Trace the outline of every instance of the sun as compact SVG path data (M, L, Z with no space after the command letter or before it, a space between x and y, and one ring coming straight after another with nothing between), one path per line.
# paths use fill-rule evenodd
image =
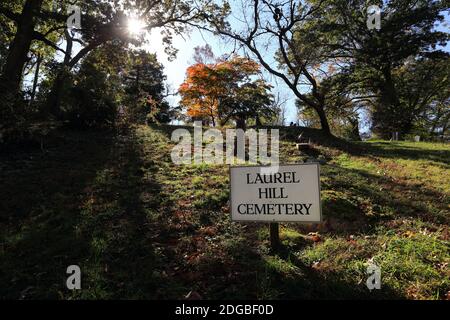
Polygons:
M140 34L144 31L145 27L145 23L141 20L137 18L129 18L127 25L128 31L130 34L134 35L138 35Z

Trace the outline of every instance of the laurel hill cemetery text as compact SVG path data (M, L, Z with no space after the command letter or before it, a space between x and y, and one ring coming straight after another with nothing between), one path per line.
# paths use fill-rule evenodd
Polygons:
M258 199L287 199L288 197L286 187L280 187L266 186L270 184L272 185L277 183L285 185L286 184L294 184L302 182L297 176L295 171L278 172L272 174L252 173L246 173L246 181L247 185L261 185L257 189L257 193ZM309 215L312 203L242 203L237 206L238 213L244 215L283 215Z

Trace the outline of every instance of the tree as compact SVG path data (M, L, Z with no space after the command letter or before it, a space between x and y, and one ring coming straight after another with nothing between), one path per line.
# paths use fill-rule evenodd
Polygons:
M23 68L26 61L28 52L34 37L35 28L37 21L37 17L40 12L43 0L26 0L20 14L13 11L13 9L3 5L0 8L0 12L6 17L16 22L17 26L15 35L10 44L8 54L4 64L0 80L3 86L2 91L7 92L12 96L19 91L19 87Z
M185 24L189 22L199 21L203 18L200 12L204 6L208 6L209 10L220 12L220 7L208 5L208 1L202 0L195 2L199 9L193 7L191 1L174 0L156 1L132 0L118 1L100 0L78 1L77 5L81 7L82 17L81 28L69 31L66 24L68 16L66 10L69 0L58 1L59 7L57 11L52 11L52 0L27 0L23 5L17 0L12 7L9 2L0 4L0 13L2 17L14 22L17 26L17 30L9 48L8 56L4 64L1 77L4 88L2 94L6 92L11 97L16 97L19 91L22 72L32 41L39 41L63 53L64 57L54 82L54 86L49 97L48 104L51 112L58 117L61 98L61 89L64 85L65 74L73 69L89 52L110 41L121 40L126 44L130 39L127 29L129 15L135 14L133 19L138 19L145 23L145 30L161 27L167 52L172 56L176 51L171 45L172 33L183 33ZM65 44L65 49L61 48L49 39L49 35L57 34L60 41ZM74 54L73 49L76 41L82 48ZM138 43L143 41L139 38Z
M218 83L213 65L207 65L200 63L194 65L187 68L186 75L186 79L180 86L179 91L181 98L180 104L186 108L187 108L187 115L194 120L210 121L215 126L218 115L218 105L220 97L224 92L222 87L216 85Z
M413 128L416 132L426 136L429 135L444 134L448 126L450 117L450 56L446 54L439 57L427 58L422 58L409 61L402 66L393 71L393 75L397 90L398 90L401 104L404 108L403 118L412 124Z
M61 108L64 120L69 120L70 124L77 127L91 127L108 126L114 123L118 110L127 115L127 119L136 122L154 121L161 122L169 122L171 114L168 103L164 101L164 93L165 89L164 82L165 78L162 64L158 62L155 54L150 54L142 50L127 49L120 41L113 41L91 51L82 61L79 67L73 72L67 74L67 80L61 88ZM54 80L51 76L42 83L40 95L48 95L48 91L52 90Z
M73 73L67 75L69 78L61 89L62 93L61 105L64 112L63 119L68 121L70 125L78 128L89 127L106 127L114 125L118 109L125 97L125 91L122 83L121 72L126 66L127 58L127 52L120 43L111 42L90 52L82 61L79 68ZM48 83L49 88L51 91L53 79L49 79Z
M113 125L119 110L129 120L137 122L151 121L166 122L170 121L170 113L169 106L164 100L164 81L163 66L157 60L155 54L150 54L140 50L135 50L124 47L120 41L111 41L89 52L75 71L67 74L67 80L61 88L61 108L64 120L68 120L71 125L77 127L101 127ZM49 74L47 78L42 82L39 94L39 100L48 95L48 91L52 91L55 74Z
M245 120L251 117L257 118L274 112L271 108L272 97L269 93L270 87L264 80L260 79L252 80L251 77L259 74L259 65L250 59L237 56L233 56L228 60L220 60L214 64L208 64L198 63L188 68L185 82L180 86L179 91L182 98L181 103L187 110L187 114L193 119L198 119L210 121L215 126L218 119L221 125L225 125L230 119L234 119L239 127L245 128Z
M328 57L338 59L352 70L353 81L357 82L361 92L376 96L372 109L374 130L384 137L389 136L392 131L407 133L412 127L412 118L407 116L410 112L404 103L405 99L401 97L395 79L395 70L403 65L410 59L421 57L430 56L436 45L445 43L448 39L448 34L434 30L434 23L443 20L442 10L446 8L445 1L421 0L408 0L374 1L370 5L378 5L381 9L382 21L380 30L370 30L367 26L367 2L363 0L331 0L327 1L311 0L313 4L321 4L322 10L313 13L314 17L311 27L314 32L314 44L322 49Z
M259 79L252 82L245 83L234 93L236 93L235 97L231 100L231 105L226 107L229 108L228 117L232 117L236 120L238 128L246 128L246 121L250 118L254 118L256 127L262 125L262 119L271 119L276 115L276 111L273 107L273 95L269 93L273 86L267 84L263 79ZM222 124L226 123L227 119L226 117L222 122Z
M159 63L155 54L150 54L142 50L135 51L130 50L128 54L128 66L122 72L123 83L127 97L125 103L133 115L135 120L142 122L145 121L168 123L171 119L171 115L169 105L164 99L165 90L164 81L166 77L163 72L163 65Z

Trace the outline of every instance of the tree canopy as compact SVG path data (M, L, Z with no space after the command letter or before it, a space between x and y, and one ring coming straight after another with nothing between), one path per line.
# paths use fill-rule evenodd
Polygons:
M181 103L187 110L187 114L193 119L206 120L214 125L219 121L222 126L231 119L242 122L251 117L259 117L270 114L273 111L270 109L272 97L269 91L271 87L262 78L252 79L252 76L258 75L260 71L259 66L256 62L249 59L237 56L233 56L227 60L220 60L213 64L198 63L191 66L187 69L186 79L179 89L181 97Z
M282 81L295 99L300 118L309 124L319 127L326 133L357 138L361 122L370 123L372 132L386 139L394 132L406 135L417 131L431 135L445 135L448 128L448 52L441 49L447 44L449 34L435 27L444 21L444 12L449 10L445 0L396 0L371 2L380 8L381 24L379 29L368 27L368 2L363 0L307 0L297 1L245 0L239 3L182 0L147 1L143 0L78 0L76 5L81 15L80 26L68 23L72 1L32 0L8 0L0 3L0 65L1 131L29 126L29 121L44 120L66 121L73 107L69 93L74 88L90 83L106 96L111 91L114 108L135 103L135 121L170 121L174 114L166 99L168 93L162 66L155 56L143 51L144 44L152 46L146 39L145 33L157 29L162 35L164 49L171 61L178 51L173 45L173 36L184 36L196 28L229 41L234 50L217 59L210 45L194 48L194 64L187 69L185 82L179 87L180 103L188 118L223 125L233 121L242 126L249 118L257 124L263 119L272 119L276 111L272 86L261 75L274 77ZM129 27L130 21L138 22L144 32L134 33ZM87 101L104 102L109 99L91 99ZM109 62L106 51L114 55ZM115 67L117 81L112 81ZM111 82L106 88L100 84Z

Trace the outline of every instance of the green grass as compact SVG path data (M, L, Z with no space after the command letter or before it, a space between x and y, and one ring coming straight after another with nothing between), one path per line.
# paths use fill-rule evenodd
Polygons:
M172 126L151 127L137 126L127 133L59 131L49 136L44 154L37 146L2 152L0 158L0 298L95 299L180 299L193 290L206 299L226 299L371 298L444 299L450 290L449 197L450 146L444 144L376 141L354 143L325 139L317 130L304 130L315 144L309 155L299 153L294 146L301 127L281 129L281 159L283 163L299 162L312 155L321 160L321 179L324 222L315 225L283 224L279 230L283 248L276 254L270 250L267 224L232 222L229 213L228 167L224 165L174 165L170 159ZM369 291L365 285L367 264L372 261L382 268L382 290ZM82 269L82 290L73 292L65 289L66 267L77 263ZM319 238L312 236L311 232L318 232Z

